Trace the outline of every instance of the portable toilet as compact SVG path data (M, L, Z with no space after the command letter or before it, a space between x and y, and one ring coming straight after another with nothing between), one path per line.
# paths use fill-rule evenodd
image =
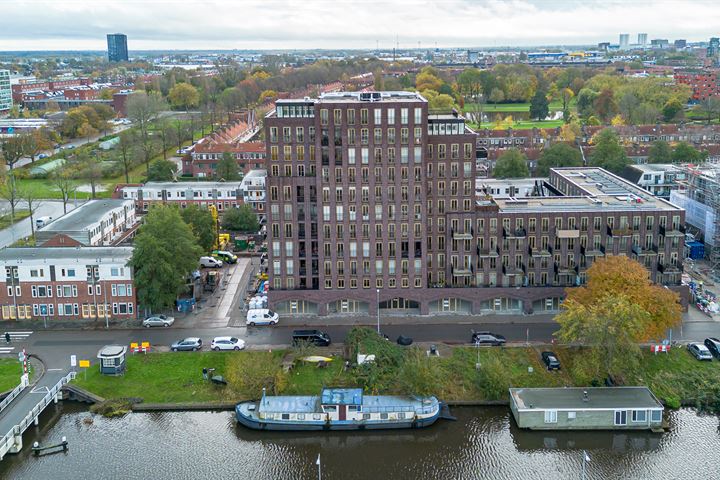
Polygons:
M124 373L126 365L126 359L127 347L119 345L106 345L98 353L97 358L100 359L100 370L101 374L110 375L116 375Z

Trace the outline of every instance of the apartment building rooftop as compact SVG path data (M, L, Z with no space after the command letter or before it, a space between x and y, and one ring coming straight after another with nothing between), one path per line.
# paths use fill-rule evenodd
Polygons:
M427 103L427 100L418 93L414 92L400 91L385 91L381 92L333 92L323 93L317 98L306 97L297 99L278 99L275 106L294 105L301 103L315 104L324 103L345 103L366 102L370 103L385 102L408 101L422 103Z
M136 189L181 189L185 190L190 189L214 189L221 190L229 188L234 189L240 188L241 181L224 182L208 182L200 181L188 182L184 181L182 182L149 182L141 186L134 186ZM132 188L133 186L128 186Z
M122 207L129 200L117 199L106 199L104 200L91 200L70 212L50 223L41 230L44 232L58 232L81 231L89 228L102 219L102 217L114 209Z
M100 263L115 263L122 262L127 263L132 256L133 247L121 247L115 246L113 247L9 247L0 250L0 262L12 262L21 263L29 261L36 263L50 263L54 260L74 261L78 263L89 261Z

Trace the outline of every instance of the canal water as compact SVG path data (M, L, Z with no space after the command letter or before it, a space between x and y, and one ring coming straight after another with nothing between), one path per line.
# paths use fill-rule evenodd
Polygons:
M521 431L516 428L507 408L455 408L456 422L439 422L432 427L417 431L305 433L257 432L236 426L231 412L179 412L131 414L119 419L107 419L90 414L80 405L68 403L42 414L40 427L29 429L24 438L26 446L20 454L7 456L0 464L0 478L29 480L72 479L248 479L256 480L317 479L316 458L321 454L322 480L382 479L580 479L583 449L589 453L586 479L641 479L720 478L720 434L717 416L698 415L690 409L669 413L671 430L665 434L596 432L551 433ZM60 441L64 435L70 444L69 452L37 458L32 455L30 447L36 439L44 445Z

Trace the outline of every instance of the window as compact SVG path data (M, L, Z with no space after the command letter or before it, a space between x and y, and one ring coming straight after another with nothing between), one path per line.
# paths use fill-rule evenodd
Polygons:
M662 419L662 411L660 410L652 410L651 413L651 421L654 422L660 422Z
M627 423L627 411L625 410L616 410L614 413L614 424L617 425L626 425Z
M645 410L633 410L632 413L632 421L638 423L645 423L647 420L647 411Z
M546 410L544 413L544 422L547 423L557 423L557 410Z
M572 411L571 411L567 413L567 416L568 420L572 420L576 418L576 412Z

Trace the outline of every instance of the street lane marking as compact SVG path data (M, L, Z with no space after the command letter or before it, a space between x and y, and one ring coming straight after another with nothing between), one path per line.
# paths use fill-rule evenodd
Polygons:
M32 389L30 393L49 393L50 389L46 386L42 386L44 387L37 387Z
M47 369L47 371L63 371L63 369L59 368L56 368L52 369Z
M5 353L9 353L13 351L14 349L14 347L0 347L0 354Z

